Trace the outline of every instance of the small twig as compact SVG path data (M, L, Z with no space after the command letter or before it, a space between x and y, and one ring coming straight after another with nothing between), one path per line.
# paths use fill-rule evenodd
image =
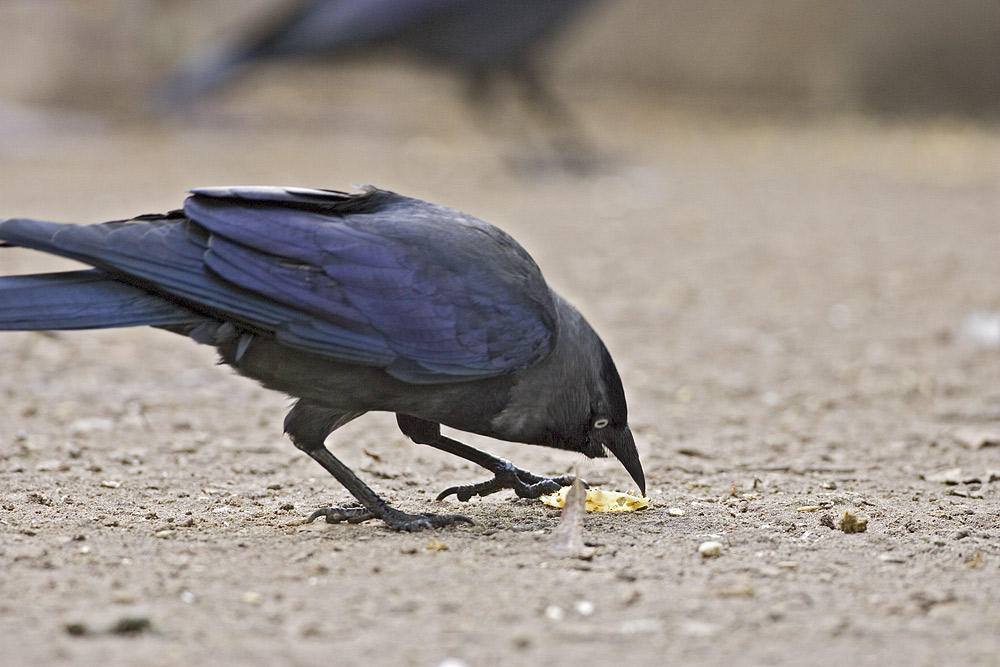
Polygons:
M550 537L551 541L550 551L559 556L572 557L588 560L594 556L595 548L584 545L583 536L583 520L586 513L586 491L583 487L578 475L574 475L574 481L567 495L559 524L552 532Z

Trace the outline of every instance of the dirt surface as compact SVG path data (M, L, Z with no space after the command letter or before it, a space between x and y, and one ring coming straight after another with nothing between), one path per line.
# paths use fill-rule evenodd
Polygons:
M335 187L368 182L470 211L507 229L530 249L553 285L580 307L609 344L624 379L653 506L633 514L586 516L583 539L594 551L589 560L556 554L550 546L559 511L503 494L462 504L433 500L445 486L484 479L473 466L404 440L388 415L368 415L333 435L330 447L392 502L411 511L462 511L476 525L401 535L378 525L302 524L314 507L348 501L348 494L281 436L288 400L213 364L212 350L157 330L1 334L0 341L0 638L4 664L531 665L995 665L1000 663L1000 333L1000 133L957 123L896 124L852 118L778 121L665 110L664 100L641 98L622 111L612 95L582 92L575 104L605 155L600 170L584 176L524 169L537 161L531 151L482 136L445 83L431 81L424 92L382 79L382 90L408 95L406 104L359 84L365 73L337 81L342 98L333 110L296 88L300 110L289 119L272 105L256 118L240 98L167 126L11 112L1 118L0 214L92 222L175 207L190 186L269 183ZM576 466L592 484L625 492L629 477L614 460L588 461L572 454L460 436L538 473L562 473ZM3 274L65 266L17 249L0 251ZM838 527L845 510L867 521L865 532L847 534ZM699 546L720 542L720 556L702 556Z

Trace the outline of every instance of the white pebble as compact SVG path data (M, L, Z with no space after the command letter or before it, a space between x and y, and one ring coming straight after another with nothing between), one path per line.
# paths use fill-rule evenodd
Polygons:
M582 616L589 616L593 614L595 609L594 603L588 600L579 600L574 605L575 611Z
M706 541L701 544L698 549L701 556L707 558L720 556L722 554L723 544L717 541Z
M565 610L561 607L557 605L548 605L545 610L545 615L549 620L556 621L562 621L565 617Z
M110 432L115 428L115 424L111 419L96 417L84 418L73 421L69 426L69 430L75 434L80 435L96 432Z
M680 517L686 514L685 510L679 508L673 507L668 509L668 515L672 517Z
M966 316L961 325L961 334L963 338L981 347L995 349L1000 348L1000 312L976 311Z
M438 667L469 667L469 663L459 658L453 657L448 657L438 663Z

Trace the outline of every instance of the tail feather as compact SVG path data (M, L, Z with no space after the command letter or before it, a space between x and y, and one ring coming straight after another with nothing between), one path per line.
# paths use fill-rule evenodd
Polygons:
M206 318L164 298L131 285L113 280L97 270L0 277L0 330L58 330L110 328L140 326L173 326L198 324Z

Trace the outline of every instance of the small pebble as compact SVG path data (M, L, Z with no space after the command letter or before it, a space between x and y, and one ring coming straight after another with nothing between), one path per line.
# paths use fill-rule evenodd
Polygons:
M104 432L111 432L114 428L114 422L110 419L97 417L78 419L69 424L69 428L74 434L81 435L89 433Z
M668 515L672 517L680 517L686 514L685 510L676 507L668 508Z
M453 657L447 657L439 663L437 667L469 667L469 663L459 658Z
M902 564L907 562L906 557L889 553L885 553L878 556L878 561L886 563Z
M565 617L565 611L562 607L553 604L546 607L544 614L545 613L546 618L553 621L562 621Z
M593 614L595 609L594 603L588 600L579 600L574 605L574 610L582 616L589 616Z
M111 625L108 631L113 634L126 635L136 634L151 630L152 624L148 616L140 613L136 613L121 617Z
M65 627L66 632L73 636L89 636L113 634L118 635L134 635L152 630L152 622L147 614L137 611L133 611L105 617L98 616L87 621L78 621L67 623Z
M262 595L256 592L248 591L243 593L242 597L242 601L246 604L255 606L260 605L263 599Z
M717 541L706 541L701 544L698 549L700 555L705 558L717 557L722 554L723 544Z

